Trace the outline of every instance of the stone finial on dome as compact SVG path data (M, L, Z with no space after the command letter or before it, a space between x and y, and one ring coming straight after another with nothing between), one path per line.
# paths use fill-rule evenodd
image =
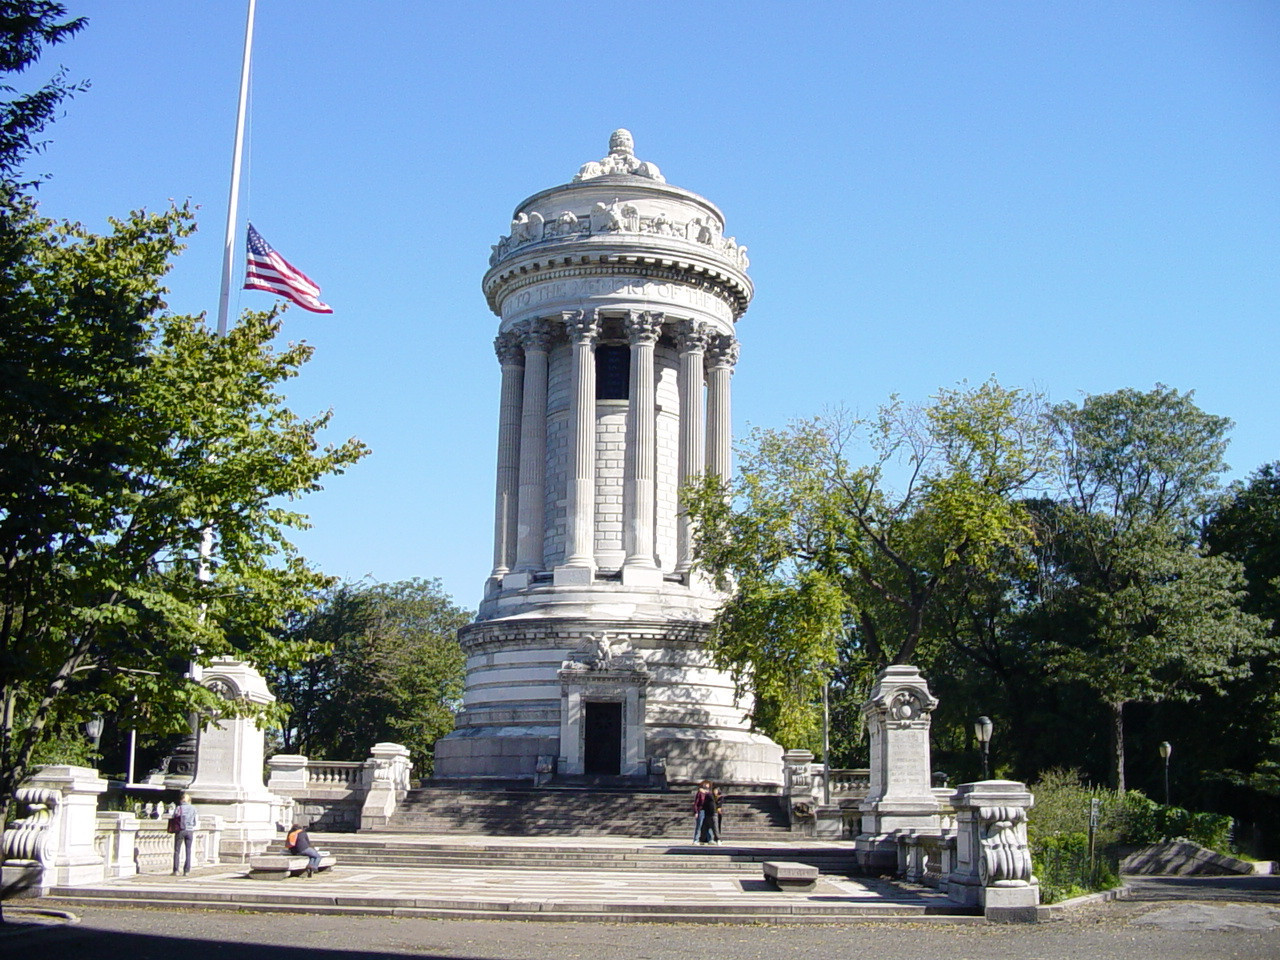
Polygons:
M634 156L634 140L630 132L624 128L620 128L611 134L609 142L609 151L610 155Z
M634 140L630 132L622 127L611 133L609 144L609 155L599 161L588 162L581 167L573 182L580 182L602 176L611 175L626 175L642 177L662 183L666 182L655 164L641 161L634 155Z

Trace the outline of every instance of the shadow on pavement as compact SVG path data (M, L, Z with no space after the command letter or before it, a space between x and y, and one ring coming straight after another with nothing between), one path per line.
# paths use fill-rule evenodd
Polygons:
M1129 875L1123 879L1130 892L1126 899L1136 901L1196 900L1229 901L1269 904L1280 904L1280 876L1257 875L1231 876L1197 876L1177 877Z
M348 949L254 943L236 939L227 942L186 937L111 931L80 924L45 925L21 923L7 923L0 927L0 956L26 956L62 960L229 960L324 960L400 960L407 955L434 960L479 960L477 958L448 953L433 953L407 948L403 951L370 950L367 945L354 945Z

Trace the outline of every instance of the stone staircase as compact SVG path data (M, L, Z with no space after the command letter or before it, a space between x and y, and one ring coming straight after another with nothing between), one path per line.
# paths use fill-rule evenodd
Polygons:
M519 869L560 871L589 870L659 872L727 872L759 877L765 860L784 860L815 865L822 874L852 875L858 872L855 853L850 845L806 844L802 846L775 846L727 842L719 846L695 846L690 843L643 843L575 844L561 840L557 842L451 842L446 838L415 838L367 833L355 835L328 834L316 839L317 846L334 855L343 867L375 867ZM275 843L269 852L283 852L283 846Z
M692 838L693 820L691 795L681 791L641 791L610 788L593 789L544 787L540 789L492 788L434 785L409 791L387 825L375 832L406 834L544 837L622 837L690 842ZM725 843L758 845L793 840L778 797L764 795L727 798L723 824Z

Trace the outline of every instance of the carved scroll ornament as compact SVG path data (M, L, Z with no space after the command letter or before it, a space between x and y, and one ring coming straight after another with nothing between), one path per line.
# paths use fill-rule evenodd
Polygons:
M980 807L978 811L981 856L978 863L979 877L983 885L1028 883L1032 878L1031 855L1027 844L1025 826L1028 810L1018 806Z

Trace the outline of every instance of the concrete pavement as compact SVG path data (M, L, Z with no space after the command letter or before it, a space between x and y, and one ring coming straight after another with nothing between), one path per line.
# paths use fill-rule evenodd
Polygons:
M641 841L630 838L509 838L378 834L375 838L393 847L460 848L492 852L517 850L598 856L599 867L530 868L501 865L462 867L342 864L314 877L280 881L248 879L245 865L225 865L197 870L187 878L156 872L85 887L61 888L43 903L75 909L103 904L337 914L562 920L605 919L616 921L657 920L689 922L825 921L861 917L925 917L964 914L937 890L876 879L823 874L815 891L780 892L764 881L759 863L744 862L750 855L781 859L853 845L843 841L798 841L761 850L728 844L713 848L694 848L667 840ZM325 836L314 835L317 848L325 849Z

